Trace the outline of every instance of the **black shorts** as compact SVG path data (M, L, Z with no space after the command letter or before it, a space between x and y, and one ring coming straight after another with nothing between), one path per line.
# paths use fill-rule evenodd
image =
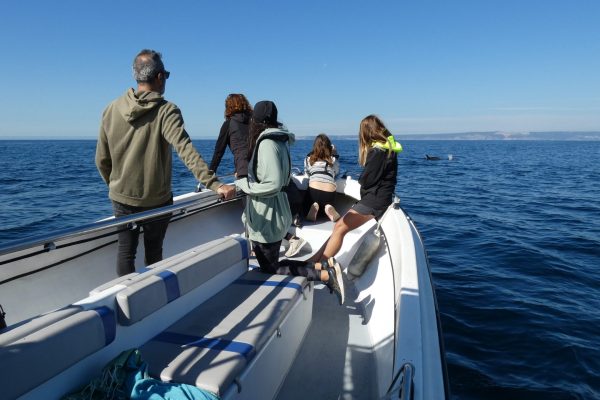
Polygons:
M336 193L335 191L331 192L324 191L317 189L309 187L309 192L310 202L309 206L315 202L319 204L319 215L325 215L324 211L326 203L327 204L333 205L335 200Z
M383 216L383 215L387 209L387 207L383 209L375 209L369 206L365 205L359 201L359 202L355 203L351 208L360 214L365 215L373 215L377 221L378 220Z

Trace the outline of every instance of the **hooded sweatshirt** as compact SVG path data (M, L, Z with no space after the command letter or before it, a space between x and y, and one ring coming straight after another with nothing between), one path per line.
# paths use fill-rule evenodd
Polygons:
M269 128L262 132L257 140L257 144L248 166L248 177L236 180L235 185L249 196L242 220L247 223L249 239L261 243L274 243L282 240L291 225L292 217L287 196L283 190L289 183L291 166L289 150L287 144L293 144L295 140L294 134L280 128Z
M125 94L112 102L103 112L96 152L96 165L103 179L109 186L109 197L113 200L127 205L141 207L151 207L163 204L172 198L171 180L172 172L172 146L186 166L202 184L215 191L221 184L194 147L189 136L185 130L181 112L175 104L167 101L157 92L136 92L132 89L128 89Z

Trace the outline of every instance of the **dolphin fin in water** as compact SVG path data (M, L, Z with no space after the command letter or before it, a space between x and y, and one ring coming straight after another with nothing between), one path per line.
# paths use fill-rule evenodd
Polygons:
M437 156L433 156L433 155L426 154L425 157L426 160L432 161L436 161L441 160L441 157ZM453 156L452 154L448 154L447 157L448 160L451 161L453 160Z

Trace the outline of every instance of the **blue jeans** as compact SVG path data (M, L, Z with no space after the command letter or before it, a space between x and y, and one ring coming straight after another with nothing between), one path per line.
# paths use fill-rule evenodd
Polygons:
M166 215L158 218L145 221L141 223L134 229L126 229L118 234L117 274L120 276L135 272L135 260L139 239L140 229L140 225L143 226L144 234L145 260L146 266L155 263L163 259L163 242L170 219L170 215ZM166 203L155 207L136 207L120 203L113 200L112 204L115 217L127 216L133 214L173 204L172 199Z

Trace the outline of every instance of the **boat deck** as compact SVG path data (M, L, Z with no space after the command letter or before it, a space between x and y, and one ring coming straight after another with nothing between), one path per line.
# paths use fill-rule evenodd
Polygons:
M372 357L370 336L366 325L363 325L363 318L359 304L354 304L350 292L345 303L341 308L324 285L316 285L314 296L312 324L297 357L276 399L345 399L370 399L376 397L374 361Z
M280 389L277 399L368 399L377 398L376 369L372 351L373 345L362 302L355 302L356 296L353 283L345 276L345 303L340 306L335 295L331 294L324 284L315 284L312 322L293 365ZM316 252L329 236L333 228L333 222L321 220L316 223L308 223L295 233L309 242L294 259L306 259ZM351 244L353 237L358 237L373 224L369 224L348 237L338 259L344 268L349 261L356 246ZM255 258L250 259L251 266L258 266Z

